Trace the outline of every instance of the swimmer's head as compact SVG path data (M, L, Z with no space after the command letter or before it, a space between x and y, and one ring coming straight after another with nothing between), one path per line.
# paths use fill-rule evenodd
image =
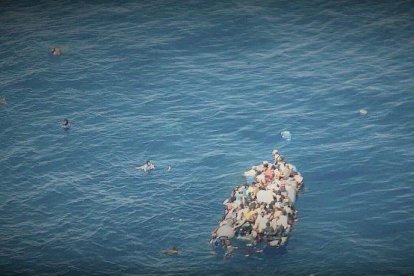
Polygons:
M65 129L69 129L70 127L70 123L68 119L66 118L62 120L61 127Z

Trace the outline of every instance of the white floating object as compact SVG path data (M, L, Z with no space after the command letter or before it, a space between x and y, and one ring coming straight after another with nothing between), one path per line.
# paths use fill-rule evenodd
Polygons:
M289 131L285 130L286 131L283 131L280 133L282 138L288 141L292 140L291 139L291 133Z
M361 115L367 115L368 111L365 109L360 109L359 112Z

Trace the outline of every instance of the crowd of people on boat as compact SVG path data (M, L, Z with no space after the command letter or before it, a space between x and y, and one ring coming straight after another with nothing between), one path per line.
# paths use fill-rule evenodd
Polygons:
M294 165L290 164L277 150L273 150L272 154L273 158L272 162L265 161L261 164L253 167L244 173L246 180L246 184L235 187L232 191L230 197L223 202L225 211L221 221L217 227L212 233L211 244L220 245L226 250L226 254L230 254L234 250L230 240L234 235L239 239L245 239L254 242L265 242L270 246L280 246L286 243L288 236L297 217L297 211L294 206L296 194L303 186L303 178Z

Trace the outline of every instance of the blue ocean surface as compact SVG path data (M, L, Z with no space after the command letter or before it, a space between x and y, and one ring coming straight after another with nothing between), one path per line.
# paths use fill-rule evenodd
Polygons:
M287 1L189 1L167 0L143 1L4 1L0 5L0 96L6 100L0 106L0 275L106 275L110 274L169 275L414 275L414 5L412 1L347 1L343 0ZM210 234L223 214L223 203L235 186L243 182L243 172L254 165L270 158L275 147L304 175L305 186L296 203L299 219L285 248L248 255L240 248L229 259L209 246ZM156 170L147 174L134 168L148 160L156 163ZM160 251L173 246L180 248L179 256L166 256ZM59 124L64 117L71 121L71 129L63 130ZM51 56L49 47L62 47L62 56ZM281 131L290 131L291 141L281 138Z

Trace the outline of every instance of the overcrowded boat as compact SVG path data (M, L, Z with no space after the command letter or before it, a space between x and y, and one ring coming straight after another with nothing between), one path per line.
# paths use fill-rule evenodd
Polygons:
M217 227L212 231L210 243L214 246L223 248L226 255L231 255L235 248L232 241L234 239L246 241L247 245L252 247L257 244L261 244L270 247L280 247L286 244L294 224L297 220L297 211L294 206L298 192L302 189L304 182L302 176L293 164L289 163L284 156L276 149L272 151L272 162L264 161L261 164L255 165L243 173L247 183L235 187L228 198L223 202L224 208L224 214Z

